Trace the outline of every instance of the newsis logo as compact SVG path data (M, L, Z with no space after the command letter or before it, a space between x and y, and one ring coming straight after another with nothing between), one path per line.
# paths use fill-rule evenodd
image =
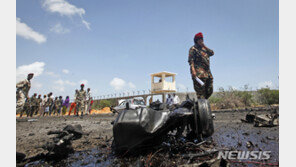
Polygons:
M219 151L218 155L218 159L224 158L222 159L236 160L234 159L242 160L246 159L259 160L265 160L270 159L270 155L271 151Z

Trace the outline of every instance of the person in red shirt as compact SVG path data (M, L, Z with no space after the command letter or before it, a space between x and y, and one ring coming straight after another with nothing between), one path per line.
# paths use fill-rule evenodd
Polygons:
M89 114L91 114L91 107L93 103L93 100L91 100L89 107Z
M70 116L73 109L74 107L74 115L76 115L76 103L74 102L72 102L70 106L69 112L68 115Z

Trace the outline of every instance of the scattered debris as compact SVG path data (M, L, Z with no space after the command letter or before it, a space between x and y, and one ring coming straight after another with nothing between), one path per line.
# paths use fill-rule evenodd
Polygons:
M249 148L253 147L254 146L252 142L250 141L249 140L246 144L246 147Z
M266 136L266 139L269 140L276 140L276 137L275 136L271 137L270 136Z
M48 142L44 145L41 147L48 153L42 153L30 158L26 159L24 159L25 157L26 156L21 153L17 153L17 158L18 162L22 162L22 164L27 164L27 163L36 161L41 159L48 160L60 160L67 157L69 154L74 152L74 150L72 147L72 141L81 138L83 134L81 125L77 125L73 126L72 125L68 125L62 130L50 131L46 134L50 135L54 134L56 135L51 142Z
M244 132L243 135L249 136L249 133L248 132Z
M279 119L278 121L279 115L277 114L263 114L259 115L256 115L254 122L254 126L257 127L269 127L278 126L279 124Z
M39 120L37 119L29 119L26 121L31 122L35 122Z
M212 158L214 159L211 159L207 161L199 163L189 164L180 165L180 167L228 167L229 165L229 164L226 160L222 159Z
M71 141L74 140L81 138L83 134L81 125L77 125L73 126L71 125L67 125L63 130L51 131L50 131L46 134L50 135L54 134L58 135L52 139L54 140L51 142L49 142L43 146L44 149L48 151L47 156L55 159L58 158L62 158L67 157L68 154L73 152L74 151L71 145L72 145Z
M255 127L269 127L278 126L279 124L279 115L278 113L262 114L256 114L250 113L246 114L246 119L241 119L242 122L249 123L253 123Z
M16 161L19 162L21 162L24 158L25 160L26 155L24 153L16 152Z
M246 116L245 120L243 119L241 119L242 122L251 123L253 123L255 118L255 114L250 113L246 114Z

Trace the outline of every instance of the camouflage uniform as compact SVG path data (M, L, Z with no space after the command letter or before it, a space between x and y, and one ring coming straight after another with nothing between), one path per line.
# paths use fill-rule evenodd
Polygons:
M20 112L20 116L21 118L24 112L25 112L28 118L30 110L30 98L26 98L28 99L25 99L25 102L23 107L21 111Z
M53 101L52 97L48 97L46 105L47 108L48 106L49 111L48 115L51 115L53 109L54 103L54 99Z
M16 103L16 112L18 113L22 111L24 107L26 100L26 99L28 96L29 91L31 87L31 82L29 80L25 79L25 80L18 82L16 85L17 90L16 95L17 102Z
M214 56L214 52L210 49L207 49L203 47L202 48L196 45L195 45L190 48L189 53L188 62L189 62L191 74L192 74L191 64L194 63L194 67L196 72L196 77L203 81L205 85L201 86L193 76L192 77L194 88L196 92L198 98L203 98L208 99L211 95L213 92L213 77L210 70L210 56Z
M63 100L62 99L58 99L56 104L58 105L56 107L58 114L60 114L62 106Z
M53 108L52 109L53 115L57 113L59 112L57 112L58 106L58 100L60 99L54 99L53 104Z
M84 90L79 90L77 93L76 98L76 102L77 114L78 116L79 111L81 111L81 115L83 115L83 112L85 107L84 103L85 105L86 95L86 91Z
M35 111L38 110L38 101L36 97L34 96L33 95L30 99L30 110L29 114L31 118L33 115L33 113L37 112Z
M35 113L35 115L39 112L41 111L41 105L42 99L41 98L37 98L37 104L38 108Z

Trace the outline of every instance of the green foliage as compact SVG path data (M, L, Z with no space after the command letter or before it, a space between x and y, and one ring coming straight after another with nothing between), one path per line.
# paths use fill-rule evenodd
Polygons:
M250 105L254 102L252 93L251 92L249 89L249 86L248 85L244 85L243 91L236 91L237 96L241 99L242 103L247 107L248 106L252 106Z
M226 89L222 88L223 87L219 88L219 92L217 92L216 98L213 99L213 101L216 101L215 105L217 106L215 107L222 109L235 108L242 107L243 105L242 101L237 90L236 91L233 87L229 87L228 90L224 90Z
M259 98L260 102L263 104L269 104L267 105L275 104L279 104L279 90L272 90L268 87L266 88L262 88L258 90Z
M116 106L117 103L115 99L111 99L107 100L104 99L104 100L95 101L93 105L93 108L96 109L103 109L105 107L109 107L114 106L112 107Z
M224 109L235 108L246 107L251 106L254 102L254 93L251 91L250 90L248 85L244 85L243 89L242 90L238 90L232 87L229 87L226 91L225 89L221 87L217 93L213 96L211 96L209 100L211 104L212 104L219 109Z
M220 98L215 96L211 96L209 99L209 102L212 104L214 104L219 102L223 99Z

